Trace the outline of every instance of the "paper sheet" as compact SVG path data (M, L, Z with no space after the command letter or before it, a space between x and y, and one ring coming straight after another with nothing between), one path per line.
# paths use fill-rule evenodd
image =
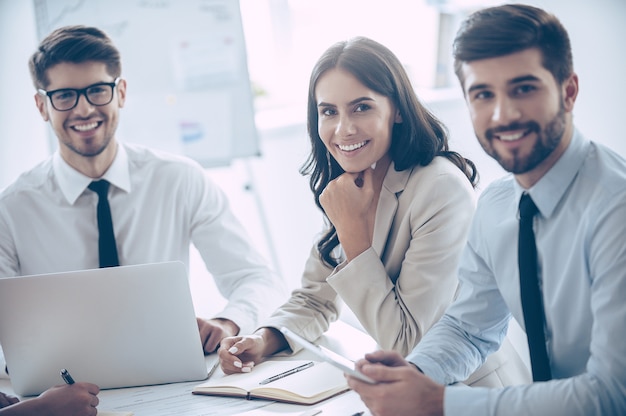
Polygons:
M135 416L169 416L173 415L184 416L210 416L233 415L260 408L270 405L272 401L252 400L247 400L240 398L228 398L193 395L191 391L199 382L188 382L163 385L111 390L102 390L99 395L101 408L116 412L125 411L133 412Z

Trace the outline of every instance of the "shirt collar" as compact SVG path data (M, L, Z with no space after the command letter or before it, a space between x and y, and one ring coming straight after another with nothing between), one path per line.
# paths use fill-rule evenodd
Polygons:
M534 185L530 189L525 190L514 180L516 200L519 201L523 192L530 194L531 198L538 208L543 217L547 218L551 216L559 202L582 166L589 147L590 142L587 140L575 129L570 143L565 151L552 168Z
M73 205L86 188L94 179L91 178L81 173L69 165L61 156L58 150L53 154L53 170L63 194L69 204ZM124 146L118 143L117 152L112 164L100 179L105 179L118 188L126 192L130 192L131 188L129 168L128 155Z

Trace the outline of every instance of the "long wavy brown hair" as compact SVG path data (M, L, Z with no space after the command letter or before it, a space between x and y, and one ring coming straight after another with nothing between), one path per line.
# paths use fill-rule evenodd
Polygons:
M310 175L310 188L314 195L316 205L323 211L319 198L328 183L345 172L328 152L318 133L318 113L315 89L319 77L330 69L339 68L350 73L368 88L389 98L399 111L403 122L395 124L393 128L389 153L397 171L406 170L418 165L426 166L437 156L446 157L463 171L472 185L476 186L479 178L474 162L449 149L447 128L420 103L403 66L396 56L384 45L365 37L358 37L337 43L324 52L313 68L309 83L307 128L311 144L311 152L300 170L303 175ZM332 268L339 264L340 259L332 255L339 242L335 227L324 213L330 228L323 235L317 244L321 260Z

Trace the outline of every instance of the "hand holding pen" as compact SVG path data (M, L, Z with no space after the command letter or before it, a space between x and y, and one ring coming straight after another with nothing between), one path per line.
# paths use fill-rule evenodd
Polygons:
M64 369L61 372L61 376L66 385L53 387L47 390L35 399L35 405L39 405L49 411L52 410L50 414L55 416L76 415L96 415L97 411L96 407L99 402L97 395L100 389L97 385L85 382L80 382L76 383L68 371Z

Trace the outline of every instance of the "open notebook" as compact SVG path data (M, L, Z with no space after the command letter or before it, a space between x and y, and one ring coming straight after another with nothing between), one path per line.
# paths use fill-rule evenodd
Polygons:
M36 395L50 387L62 383L59 371L65 367L76 381L88 381L99 385L101 389L201 380L207 378L207 370L192 302L185 266L180 262L159 263L0 279L0 339L14 391L21 396Z
M265 399L298 404L314 404L349 390L347 383L342 371L325 362L312 362L308 360L289 360L285 361L271 360L256 365L250 373L244 373L225 375L220 369L207 381L193 388L193 394L240 397L250 399ZM290 373L298 367L304 367L302 371Z

